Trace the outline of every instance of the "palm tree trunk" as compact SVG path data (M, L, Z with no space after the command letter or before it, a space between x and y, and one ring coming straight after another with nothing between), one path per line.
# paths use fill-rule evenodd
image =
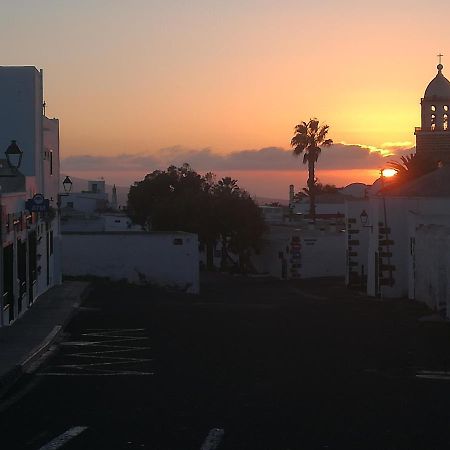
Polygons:
M315 192L315 161L312 157L308 161L308 174L309 174L307 183L309 192L309 198L310 204L309 215L315 223L316 218L315 215L316 215Z

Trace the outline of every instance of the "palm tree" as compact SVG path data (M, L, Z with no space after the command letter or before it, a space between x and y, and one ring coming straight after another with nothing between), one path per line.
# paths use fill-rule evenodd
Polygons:
M334 142L330 139L325 139L328 132L329 126L325 124L321 126L319 122L316 118L311 118L308 123L302 122L295 126L295 134L291 140L291 145L293 148L293 155L296 156L303 154L303 164L308 164L308 178L307 185L309 193L310 205L309 215L315 220L315 186L316 182L315 173L315 164L317 163L321 150L320 146L329 147Z
M389 161L388 163L389 167L397 171L397 173L392 181L400 183L407 182L420 177L437 169L438 165L431 160L419 155L411 153L410 155L400 157L400 162L394 161Z

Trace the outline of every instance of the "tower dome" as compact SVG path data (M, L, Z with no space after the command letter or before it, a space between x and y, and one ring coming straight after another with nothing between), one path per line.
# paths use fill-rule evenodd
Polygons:
M416 141L416 154L436 164L440 163L450 166L450 82L442 73L443 67L439 58L439 63L437 67L438 72L434 79L427 86L424 96L421 100L421 127L415 129ZM443 55L439 54L440 59Z
M450 82L442 73L443 65L439 63L437 67L438 71L436 76L428 85L425 91L424 100L428 100L443 99L450 100Z

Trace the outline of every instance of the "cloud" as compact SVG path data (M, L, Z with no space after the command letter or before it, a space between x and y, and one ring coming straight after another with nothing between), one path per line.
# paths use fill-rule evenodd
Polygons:
M91 171L95 170L104 171L116 171L120 170L131 171L140 170L144 167L153 167L159 163L159 160L152 155L136 154L123 154L115 156L92 156L88 155L70 156L62 159L61 163L63 171Z
M219 153L210 148L196 149L190 149L179 146L174 146L161 149L155 153L143 154L124 154L113 156L95 156L83 155L66 157L62 161L62 168L65 172L100 171L140 171L148 173L156 169L164 169L173 164L177 166L188 163L197 171L209 171L244 170L248 171L271 170L277 171L297 169L302 163L302 157L294 158L291 151L278 147L268 147L252 150L241 150L226 154ZM409 142L396 143L391 142L383 144L382 148L355 144L337 143L328 148L324 149L318 163L318 168L327 169L378 169L391 160L414 151Z

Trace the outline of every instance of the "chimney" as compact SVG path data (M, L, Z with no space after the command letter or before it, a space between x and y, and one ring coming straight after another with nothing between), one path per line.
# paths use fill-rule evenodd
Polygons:
M291 184L289 187L289 204L291 205L294 201L294 185Z

